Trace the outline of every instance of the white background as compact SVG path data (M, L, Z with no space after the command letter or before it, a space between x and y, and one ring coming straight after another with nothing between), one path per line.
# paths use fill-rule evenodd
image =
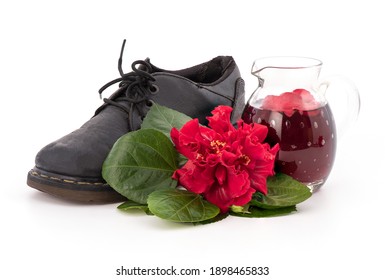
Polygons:
M0 119L1 124L0 245L0 279L116 279L115 270L121 266L151 268L158 267L199 268L208 270L212 266L269 266L271 274L263 279L384 279L383 257L385 248L384 211L385 184L382 176L384 165L384 133L383 128L385 43L382 38L385 22L380 1L207 1L46 1L0 1L0 84L1 96ZM175 224L138 213L128 214L116 210L116 205L80 205L57 200L26 186L27 172L34 166L34 157L41 147L75 129L91 117L101 102L97 93L100 86L118 76L117 64L121 43L125 37L127 41L123 67L128 71L132 61L149 57L155 65L167 69L180 69L206 61L218 55L232 55L239 64L249 95L257 85L250 73L252 61L258 57L274 55L294 55L316 57L324 62L323 75L341 74L352 79L360 90L362 105L359 121L339 142L337 158L331 176L320 192L298 207L299 211L289 216L265 219L246 219L230 217L218 223L205 226L194 226ZM228 279L223 276L211 277L207 275L193 279ZM169 277L164 279L192 279L192 277ZM130 277L130 279L161 279L148 277ZM255 279L239 276L231 279Z

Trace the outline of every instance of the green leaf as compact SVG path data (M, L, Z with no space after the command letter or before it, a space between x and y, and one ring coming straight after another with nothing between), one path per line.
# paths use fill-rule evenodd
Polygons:
M145 212L146 214L151 215L153 214L149 211L148 206L147 204L142 204L129 200L127 200L127 201L121 204L117 207L119 210L126 211L137 210L141 210Z
M102 176L111 187L119 193L131 200L138 203L146 204L148 195L154 191L160 189L175 188L177 182L170 177L177 168L177 154L174 147L169 139L161 132L151 129L141 129L137 131L130 132L118 139L104 162L102 170Z
M264 209L256 207L249 207L247 212L234 212L230 211L230 215L242 217L254 218L258 218L271 217L284 215L289 214L292 212L296 211L296 207L294 206L288 206L290 207L285 207L273 209Z
M206 201L199 195L183 190L175 189L163 190L156 191L150 194L148 200L148 205L151 212L158 217L175 222L199 222L211 219L217 216L220 211L218 207Z
M256 193L250 203L250 205L265 209L275 209L284 207L293 206L302 202L311 197L311 192L309 188L305 185L295 180L291 177L284 174L279 173L274 176L267 179L268 194L265 196L260 193Z
M117 207L120 210L126 211L128 210L135 209L139 209L144 210L148 209L148 205L147 204L143 204L139 203L129 200L127 200L127 201L121 204Z
M154 103L144 119L141 128L144 129L154 129L160 131L166 135L170 140L170 132L173 127L179 129L187 122L191 120L191 118L184 114L166 107L162 106L158 104Z

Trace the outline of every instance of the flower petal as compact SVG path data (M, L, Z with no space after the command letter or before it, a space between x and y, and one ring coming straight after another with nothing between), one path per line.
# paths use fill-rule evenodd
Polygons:
M188 190L192 192L200 194L206 192L211 185L214 181L210 172L207 168L203 169L197 166L190 160L181 168L175 171L173 177L174 179L178 180L179 184L184 187Z
M227 106L218 106L211 112L213 116L205 118L207 119L209 123L208 125L218 133L222 133L220 134L226 133L226 132L235 130L235 129L231 123L230 120L231 113L233 109L231 107Z
M240 196L233 199L232 205L241 206L243 206L251 201L253 193L255 193L255 189L251 188L247 189L247 192Z
M210 188L204 195L207 200L212 203L216 205L220 208L222 212L227 212L229 207L235 203L236 201L237 205L241 206L247 203L251 200L251 194L255 191L250 188L250 182L248 178L248 174L246 172L236 173L235 170L227 169L226 172L227 177L223 184L216 183L210 187ZM243 203L242 205L239 203Z
M173 128L170 133L171 138L173 141L177 150L189 159L195 158L197 150L199 150L200 146L199 142L195 141L196 135L200 133L199 127L199 123L198 119L193 119L185 124L179 131L177 129Z
M296 89L291 92L284 92L278 96L270 95L266 96L264 100L262 105L262 109L274 111L283 112L290 117L294 114L295 110L302 111L306 110L308 111L317 109L320 105L319 103L310 92L304 89Z
M222 165L218 165L215 171L215 173L216 181L221 185L223 185L227 179L227 172L226 167L225 167Z

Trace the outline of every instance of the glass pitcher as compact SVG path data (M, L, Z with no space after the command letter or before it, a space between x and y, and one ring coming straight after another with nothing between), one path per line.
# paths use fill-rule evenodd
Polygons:
M329 92L333 92L331 85L338 84L339 91L332 94L344 94L345 98L342 110L347 113L337 130L339 131L347 127L358 115L360 104L359 94L355 86L346 80L338 79L318 81L322 65L322 61L316 59L303 57L266 57L254 61L252 68L252 74L258 78L259 85L248 101L242 116L243 120L247 123L258 123L268 126L268 135L265 141L272 145L279 143L280 150L276 157L275 171L284 173L307 185L313 191L319 189L325 182L331 171L336 154L337 136L336 126L332 111L326 98Z

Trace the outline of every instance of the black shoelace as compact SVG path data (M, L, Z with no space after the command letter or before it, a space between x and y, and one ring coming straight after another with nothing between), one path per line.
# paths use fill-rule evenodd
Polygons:
M106 103L96 111L96 115L108 104L115 106L126 112L129 116L129 129L133 130L133 113L135 106L141 118L147 113L143 111L143 106L138 106L138 104L143 103L148 106L151 106L150 96L158 92L158 87L154 84L155 78L149 73L152 71L152 67L148 62L141 60L134 61L131 66L133 71L129 73L124 73L122 67L122 59L126 40L124 40L121 49L120 56L118 62L118 69L121 76L118 78L111 81L100 88L99 93L100 97L102 97L102 92L113 84L119 83L119 87L123 92L116 98L109 99L104 97L103 101ZM116 101L125 101L129 104L128 108L121 103ZM141 66L141 70L136 66Z

